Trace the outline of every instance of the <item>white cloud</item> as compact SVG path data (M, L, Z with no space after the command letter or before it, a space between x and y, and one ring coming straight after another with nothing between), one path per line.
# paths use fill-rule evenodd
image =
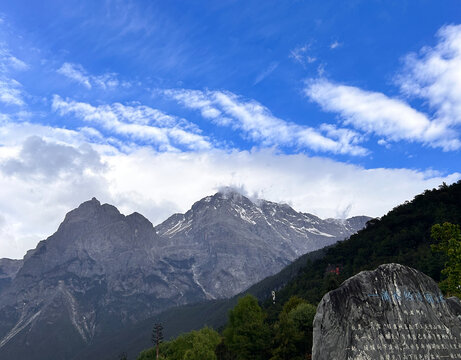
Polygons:
M25 103L23 99L23 94L22 87L20 83L13 79L3 78L0 77L0 102L10 105L23 106Z
M202 115L206 118L211 119L218 125L231 127L242 132L247 138L260 143L264 146L285 146L299 148L307 148L317 151L329 152L337 154L366 155L367 150L356 144L362 139L352 130L331 132L329 128L316 129L285 121L276 117L265 107L256 101L243 99L233 93L220 91L206 91L179 89L175 90L167 90L163 93L189 108L200 110Z
M425 47L417 54L410 54L405 57L404 67L396 77L396 81L404 95L424 99L432 112L424 112L416 110L403 100L389 97L382 93L367 91L355 87L338 84L322 78L306 81L305 93L310 99L318 103L324 110L338 113L342 116L344 123L367 133L373 133L384 138L380 143L401 140L419 142L432 147L439 147L446 151L457 150L461 148L460 134L461 114L461 25L449 25L441 28L437 34L439 42L433 47Z
M311 100L317 102L324 110L340 113L345 124L368 133L373 133L393 141L403 140L420 142L435 147L441 147L445 150L453 150L461 147L461 142L456 138L456 133L436 122L429 119L427 115L414 109L402 100L388 97L382 93L366 91L355 87L343 85L331 82L325 79L308 80L305 89L305 93Z
M59 73L83 85L89 89L93 86L91 84L90 82L90 78L87 74L86 72L81 65L68 63L64 63L57 71Z
M343 45L337 41L335 41L330 44L330 49L335 49Z
M92 76L91 78L94 83L104 89L113 88L118 86L119 82L115 73L107 73L102 75L96 76ZM121 85L126 86L126 82Z
M75 81L89 89L90 89L95 85L100 87L104 89L113 88L118 86L119 82L115 73L108 73L101 75L91 75L79 64L68 63L66 62L56 71L59 73Z
M16 119L12 120L7 116L0 118L0 144L7 148L11 148L18 144L22 144L25 140L31 136L38 136L47 141L52 141L61 144L65 144L74 146L78 146L83 143L88 141L91 137L90 135L95 135L96 130L92 129L84 128L80 131L48 126L29 122L22 120L18 122Z
M30 136L24 142L17 158L11 158L0 164L0 171L7 175L13 175L40 178L45 177L49 179L63 176L69 173L73 176L77 173L82 173L88 170L93 171L98 171L104 167L97 152L88 144L82 144L78 148L68 145L47 142L38 136Z
M69 144L61 144L65 137L59 131L57 141L32 138L48 153L64 150L64 154L45 158L38 156L38 165L34 165L35 157L31 152L26 126L21 140L9 138L8 145L0 148L0 163L5 164L11 163L22 164L13 171L4 166L0 169L0 217L5 218L0 231L0 257L21 257L40 240L52 234L63 219L66 212L94 196L101 201L113 204L126 214L137 211L148 217L156 225L175 212L184 212L196 201L228 185L234 185L268 200L289 203L298 211L310 212L322 217L352 216L362 214L380 216L392 208L425 189L438 186L443 181L450 183L460 178L460 173L443 176L436 173L404 169L368 169L323 158L303 155L284 155L271 150L247 151L227 151L215 149L207 152L157 152L148 147L139 147L128 153L123 153L116 150L108 151L96 144L85 144L80 133L68 133ZM90 149L97 151L96 162L87 162ZM50 169L53 161L59 162L58 170ZM41 129L49 137L53 135L51 129ZM37 129L31 126L29 133L35 133Z
M3 199L0 209L1 214L5 219L5 226L0 229L0 257L13 257L18 258L22 257L27 249L34 248L38 241L46 238L56 231L59 224L63 219L66 212L75 207L84 199L90 199L93 194L101 194L100 197L107 198L107 184L103 177L86 172L80 174L71 172L66 176L57 177L53 180L47 177L35 178L18 174L14 175L0 174L0 195Z
M3 72L11 70L17 70L21 71L23 70L27 70L29 67L25 62L12 55L10 51L4 44L0 44L0 70Z
M137 211L148 217L156 225L175 212L184 212L196 201L228 185L244 188L247 192L269 200L289 203L299 211L310 212L322 217L352 216L362 214L379 216L425 189L435 187L444 181L449 184L461 177L456 173L444 176L434 172L403 169L368 169L323 158L304 155L284 155L269 149L249 151L211 149L206 152L158 152L148 146L135 146L123 152L110 145L111 140L92 128L69 130L23 122L14 124L4 117L0 123L0 185L0 217L4 219L0 231L0 257L22 257L26 251L54 232L68 211L94 196L101 201L114 204L125 214ZM344 131L329 125L323 125L325 132ZM132 116L132 121L141 124L145 121L144 116ZM122 108L118 111L136 112L136 108ZM165 118L157 121L169 124L171 120Z
M419 54L411 54L406 56L404 68L397 78L397 82L405 94L422 98L427 100L432 109L436 112L435 116L438 122L445 125L461 124L461 25L449 25L441 28L437 34L439 41L434 48L424 47Z
M200 130L193 124L181 119L167 115L160 111L146 106L129 106L118 103L107 105L93 106L87 103L65 100L55 94L52 105L53 110L64 116L71 114L83 120L97 125L114 134L127 136L136 141L144 141L156 146L163 151L176 151L178 146L182 146L192 150L204 150L209 149L211 145L207 138L200 134Z
M309 55L308 54L308 53L310 49L310 45L302 45L304 46L299 46L294 49L290 51L290 58L291 58L295 61L304 66L308 64L314 63L318 59L316 57Z
M28 65L26 63L12 55L9 49L4 44L0 44L0 102L9 105L21 106L25 105L22 85L12 77L11 72L14 71L20 71L28 69Z

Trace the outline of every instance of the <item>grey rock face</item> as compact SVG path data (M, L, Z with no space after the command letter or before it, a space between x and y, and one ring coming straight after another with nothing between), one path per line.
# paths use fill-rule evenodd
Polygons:
M12 281L23 264L23 260L15 260L9 259L3 258L5 259L0 259L0 295L2 290L8 286Z
M56 232L27 253L22 261L0 260L0 358L17 357L31 359L66 359L70 349L79 348L128 324L138 322L170 307L208 299L232 296L265 277L273 274L300 255L343 239L361 228L369 218L363 216L354 226L345 221L324 221L312 215L298 213L288 206L262 201L258 205L241 195L234 193L219 193L196 202L188 213L174 215L156 228L140 214L123 215L113 206L101 203L94 198L68 213ZM43 346L43 352L36 352L37 342ZM1 279L5 279L5 285L1 287Z
M204 299L203 292L194 282L190 274L179 268L174 268L161 259L158 251L161 240L148 220L136 213L124 217L116 208L93 199L82 204L76 209L68 213L56 233L40 243L33 251L29 251L22 266L0 296L0 357L20 351L22 358L33 359L40 355L35 350L36 344L30 343L28 339L37 339L41 342L50 341L49 345L40 356L47 359L62 359L70 344L80 347L91 342L93 338L130 323L136 322L171 306L180 305ZM78 340L63 337L60 342L46 335L51 327L56 334L77 334Z
M365 216L344 220L323 220L311 214L299 213L287 205L261 200L255 202L235 192L229 192L207 197L194 204L187 213L174 215L155 228L157 232L163 240L162 254L166 262L188 261L195 281L202 287L208 298L220 298L233 296L260 280L277 272L302 254L327 246L344 239L361 229L370 218Z
M347 280L337 289L330 292L324 296L318 307L314 322L314 335L313 360L335 360L358 359L362 360L413 359L461 359L461 301L456 298L444 299L435 281L417 270L397 264L380 265L375 271L365 271Z

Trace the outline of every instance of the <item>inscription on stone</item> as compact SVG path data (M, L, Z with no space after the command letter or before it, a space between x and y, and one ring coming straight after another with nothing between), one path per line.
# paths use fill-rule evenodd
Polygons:
M337 289L326 294L320 303L314 321L314 335L313 360L416 360L461 359L461 301L456 298L444 298L435 282L430 278L414 269L397 264L387 264L379 267L374 271L363 272L347 280Z

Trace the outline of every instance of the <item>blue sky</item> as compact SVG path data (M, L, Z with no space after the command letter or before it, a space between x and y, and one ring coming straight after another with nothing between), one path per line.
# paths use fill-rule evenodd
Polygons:
M457 1L193 1L15 1L0 3L0 184L3 203L0 207L0 256L21 257L27 249L54 231L66 211L93 196L115 205L125 212L140 211L156 224L172 213L187 210L193 202L226 186L235 186L250 195L291 204L297 210L314 213L322 217L341 217L362 214L379 216L423 190L460 179L461 168L461 4Z

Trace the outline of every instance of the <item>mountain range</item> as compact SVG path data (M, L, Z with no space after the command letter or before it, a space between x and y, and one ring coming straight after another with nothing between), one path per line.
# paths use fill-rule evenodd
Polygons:
M375 270L380 264L397 263L419 270L439 282L443 276L442 271L446 265L447 258L445 254L432 251L431 246L435 242L431 237L431 229L433 225L448 222L454 224L461 224L461 180L449 186L442 184L437 189L427 190L408 201L394 208L381 218L368 221L365 228L354 234L348 239L303 255L277 273L264 279L241 293L229 299L210 300L200 303L172 308L152 317L122 329L117 333L98 340L75 355L70 360L90 359L105 360L115 359L122 352L126 352L130 358L136 358L140 351L152 347L150 336L154 322L164 324L165 339L171 339L187 332L208 326L221 331L228 321L228 313L237 303L240 297L250 294L257 298L266 315L266 323L273 325L280 319L281 313L292 297L301 298L316 306L325 293L338 287L350 277L364 270ZM271 293L276 290L276 298L275 303Z
M27 253L22 260L0 259L0 358L55 359L68 359L77 351L122 328L137 323L170 307L214 299L228 298L242 291L266 277L275 273L303 254L327 246L344 239L361 229L370 218L363 216L344 220L330 219L323 220L311 214L297 212L288 205L261 200L252 200L234 191L223 191L198 201L184 214L175 214L156 227L138 212L125 217L113 205L103 204L94 198L68 213L56 232Z

